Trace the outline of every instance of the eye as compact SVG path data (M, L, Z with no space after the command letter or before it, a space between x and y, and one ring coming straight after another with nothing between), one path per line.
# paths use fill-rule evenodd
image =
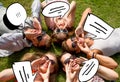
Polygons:
M37 39L39 41L43 40L42 39L42 36L38 36Z
M72 48L75 48L77 44L74 42L72 44Z
M55 31L59 33L60 31L60 29L58 29Z
M63 29L64 34L65 33L68 33L67 29Z

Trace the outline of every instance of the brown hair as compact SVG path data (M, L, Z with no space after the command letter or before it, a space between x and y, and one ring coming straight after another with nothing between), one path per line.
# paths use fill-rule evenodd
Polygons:
M55 54L51 52L44 53L40 52L37 52L33 53L27 53L22 57L21 61L31 61L32 63L32 61L41 57L48 54L54 56L56 61L55 60L56 64L55 62L54 72L50 75L50 82L55 82L56 79L55 78L57 74L58 69L59 67L58 68L58 63L57 58Z
M46 48L49 48L51 44L52 39L51 39L50 35L46 40L46 44L45 42Z
M66 45L66 41L63 41L62 43L62 47L64 51L66 51L70 52L70 50L67 44Z
M68 38L68 34L62 33L54 33L50 36L53 38L53 42L60 42L67 39Z

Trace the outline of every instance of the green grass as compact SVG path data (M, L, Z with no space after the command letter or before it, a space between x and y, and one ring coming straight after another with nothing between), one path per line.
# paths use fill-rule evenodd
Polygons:
M105 21L111 26L114 28L115 28L119 27L120 23L119 21L120 19L120 0L114 0L116 1L112 0L76 0L77 4L76 16L74 17L76 17L75 22L75 28L79 22L79 21L81 17L82 12L88 7L90 7L91 8L93 13ZM34 47L30 48L26 48L23 50L19 52L17 52L8 57L2 58L0 58L0 71L4 69L12 66L12 65L15 61L19 61L23 54L27 53L28 52L34 52L39 50L41 50ZM18 2L22 4L26 10L29 17L31 14L31 10L30 5L31 7L32 0L0 0L0 2L2 2L5 7L7 7L11 4L15 2ZM111 57L114 58L117 62L119 66L118 67L115 71L119 73L117 74L120 74L120 54L117 54ZM53 44L51 47L50 51L51 51L59 55L61 52L61 48ZM58 72L60 73L57 78L57 81L60 82L65 82L65 76L62 72ZM42 25L44 30L48 31L46 25L45 26L43 15L42 18ZM117 82L120 82L120 79L118 79Z

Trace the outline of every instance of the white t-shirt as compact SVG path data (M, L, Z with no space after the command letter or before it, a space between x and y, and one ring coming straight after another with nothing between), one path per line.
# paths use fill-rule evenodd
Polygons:
M104 55L109 56L113 55L119 52L120 52L120 28L115 28L117 29L114 29L113 33L106 39L105 40L101 39L98 39L94 40L94 44L89 48L91 49L98 49L102 51Z

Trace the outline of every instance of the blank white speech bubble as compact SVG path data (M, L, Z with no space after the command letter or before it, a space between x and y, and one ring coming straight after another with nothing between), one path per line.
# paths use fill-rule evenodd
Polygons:
M70 7L70 6L67 2L61 1L54 1L56 2L52 2L45 6L45 7L42 12L43 15L47 17L57 17L58 16L63 17L68 11Z
M99 65L99 63L97 59L91 59L87 61L85 61L86 63L85 64L80 71L79 75L79 79L81 82L85 82L91 79L96 73L98 69Z
M13 70L15 75L18 82L34 82L34 79L37 73L36 72L33 76L32 73L32 71L30 62L29 61L25 61L23 62L15 62L13 65Z
M88 15L85 22L84 27L84 31L86 31L94 35L95 36L94 39L106 39L110 36L114 29L109 25L102 20L96 16L92 14L88 14Z
M13 3L15 4L10 5L7 9L6 13L7 17L11 24L15 25L16 26L20 26L21 24L24 28L25 21L27 16L26 11L22 5L18 3Z

